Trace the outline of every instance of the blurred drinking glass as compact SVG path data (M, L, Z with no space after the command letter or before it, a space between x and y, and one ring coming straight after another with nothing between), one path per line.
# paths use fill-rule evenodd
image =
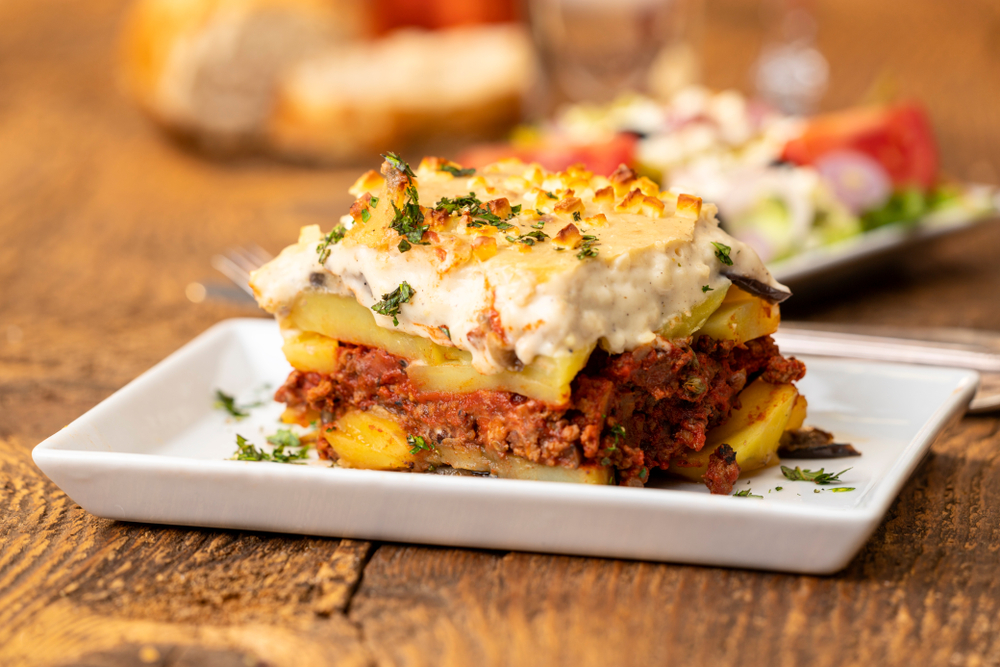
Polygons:
M754 69L757 96L788 114L803 115L815 112L827 86L829 77L828 63L816 46L816 37L818 26L813 10L813 0L771 0L762 4L763 21L765 26L773 26L766 37Z
M700 0L527 0L528 15L541 66L542 88L540 108L529 110L541 115L563 102L607 102L626 92L643 92L666 98L682 87L697 82L700 76L698 50L703 7Z

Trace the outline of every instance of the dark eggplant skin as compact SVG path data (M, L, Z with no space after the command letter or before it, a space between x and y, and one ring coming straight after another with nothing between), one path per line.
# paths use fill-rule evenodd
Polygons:
M779 304L793 295L790 291L780 290L755 279L745 276L740 275L730 270L721 273L739 288L772 304Z
M790 450L780 446L777 452L780 459L828 459L849 457L862 455L851 444L841 443L830 443L832 444L811 448L803 448Z
M834 436L830 433L814 427L808 427L798 430L785 432L782 436L780 446L777 453L781 459L828 459L858 456L862 454L850 444L833 442Z

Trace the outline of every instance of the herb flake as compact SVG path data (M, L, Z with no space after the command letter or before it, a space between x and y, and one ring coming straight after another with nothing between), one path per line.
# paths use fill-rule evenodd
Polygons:
M794 481L810 481L820 485L823 485L842 482L838 477L853 468L848 468L837 473L826 473L822 467L819 471L804 470L797 466L793 469L782 464L781 469L782 474L788 479Z
M537 242L541 242L551 237L540 231L532 231L515 237L509 235L505 237L507 241L514 243L518 243L530 246L534 246Z
M416 454L421 451L432 451L434 448L432 444L427 443L423 437L417 436L407 435L407 444L411 447L410 454Z
M715 254L721 263L727 266L733 266L733 261L730 256L731 248L730 246L716 242L712 242L712 244L716 249Z
M400 313L401 305L410 301L415 294L415 290L404 280L395 290L388 294L383 294L381 300L370 308L375 312L387 316L392 316L394 326L398 326L398 320L397 315Z
M443 211L449 214L458 214L467 213L471 219L467 226L477 228L487 225L492 226L501 231L512 229L515 227L506 221L521 213L521 204L511 208L511 214L504 220L490 211L478 197L471 191L468 196L452 198L444 197L438 201L434 208L439 211Z
M287 429L281 429L275 434L267 438L268 442L274 445L274 449L270 453L258 448L241 435L237 434L236 439L237 449L232 458L233 460L248 461L268 461L282 463L297 463L304 459L308 458L308 445L303 445L297 436ZM296 451L287 451L292 448Z
M342 224L333 228L324 238L317 248L317 253L319 256L319 263L323 265L329 256L331 251L329 246L339 243L345 236L347 230Z
M440 167L439 171L450 173L455 177L466 177L474 175L477 170L474 168L461 168L450 165L444 165Z
M399 171L411 178L416 177L409 165L396 154L392 152L388 152L381 156Z
M582 260L589 258L596 257L599 253L598 249L592 247L599 243L598 238L593 235L583 235L580 250L576 255L577 259Z
M743 497L763 499L762 495L751 494L751 489L747 488L749 489L744 489L731 494L735 497Z
M236 405L235 398L217 389L215 393L216 398L215 407L218 409L222 409L235 418L240 419L249 416L248 412Z
M389 227L403 237L398 244L398 248L401 253L409 250L414 245L430 245L422 240L423 234L429 229L429 225L423 224L424 216L420 208L418 194L416 188L411 184L404 189L406 200L401 210L391 201L394 215Z

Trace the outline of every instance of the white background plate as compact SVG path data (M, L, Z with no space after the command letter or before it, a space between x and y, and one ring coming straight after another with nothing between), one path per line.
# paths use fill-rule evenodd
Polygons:
M864 456L830 461L785 461L811 468L853 468L841 477L854 492L833 493L811 483L787 481L775 466L738 481L737 490L748 488L763 499L713 496L701 485L674 480L646 489L341 469L317 461L310 465L231 461L237 432L259 445L277 429L281 407L268 399L290 370L280 351L281 340L274 322L250 318L219 323L34 449L34 462L70 497L94 515L121 520L642 559L830 574L844 567L867 539L933 440L951 418L961 413L975 391L977 375L970 371L807 358L808 374L798 385L809 401L809 423L834 432L838 441L854 443ZM216 388L237 396L239 403L266 401L239 422L213 406Z

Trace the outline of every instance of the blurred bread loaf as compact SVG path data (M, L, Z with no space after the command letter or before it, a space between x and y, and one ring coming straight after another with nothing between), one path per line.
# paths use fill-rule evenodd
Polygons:
M283 154L323 161L340 160L381 153L388 149L445 136L481 137L499 134L519 120L521 99L532 71L531 47L524 30L514 24L496 24L435 31L401 30L375 42L360 43L303 60L281 81L268 130L269 145Z
M278 80L290 66L307 56L366 34L367 28L363 6L357 0L138 0L127 18L123 36L123 71L125 84L133 97L152 118L172 132L194 139L201 147L226 150L246 148L258 144L270 113Z
M521 97L531 75L532 51L524 29L514 24L477 25L430 31L403 29L372 41L373 10L365 0L137 0L128 18L123 35L123 73L127 89L146 113L168 131L212 152L265 151L295 159L328 162L365 158L441 135L481 137L499 134L519 119Z

